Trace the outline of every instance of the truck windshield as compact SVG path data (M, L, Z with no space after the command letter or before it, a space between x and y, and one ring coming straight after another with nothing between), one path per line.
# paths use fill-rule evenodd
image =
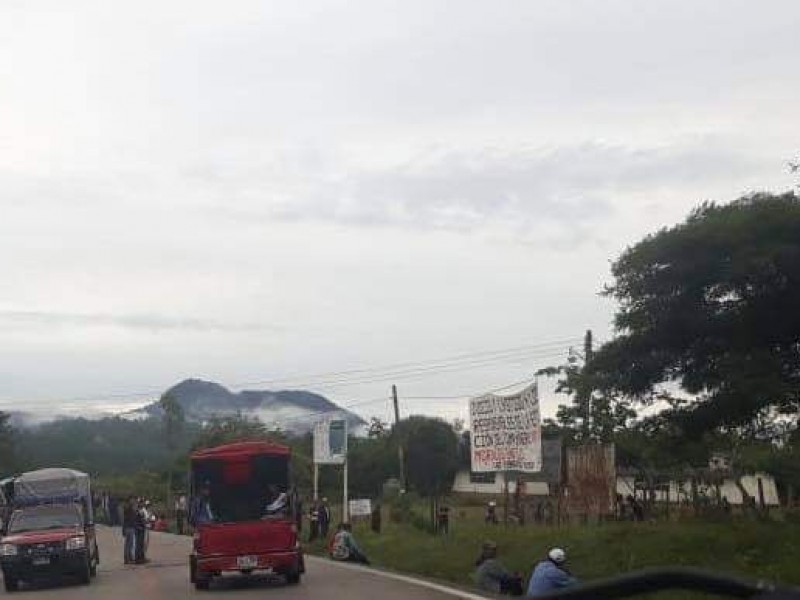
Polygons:
M82 522L79 510L72 506L42 506L27 508L15 511L12 515L9 523L8 532L10 534L51 529L80 527Z

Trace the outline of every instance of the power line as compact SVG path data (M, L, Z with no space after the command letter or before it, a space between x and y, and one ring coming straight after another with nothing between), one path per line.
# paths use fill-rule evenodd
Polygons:
M494 393L525 384L533 383L536 379L535 377L531 377L517 381L495 388L465 395L448 397L448 400L471 398ZM296 420L305 419L320 415L329 415L337 410L332 411L319 411L311 413L307 413L271 420L268 424L279 424ZM337 408L347 410L357 407L386 401L388 403L392 402L392 397L386 396L369 400L360 401L348 404L339 405ZM413 397L405 397L402 399L416 399ZM423 397L418 397L421 399L427 399ZM445 399L443 396L439 399Z
M300 375L293 377L288 377L253 381L235 384L235 388L250 385L260 385L290 382L301 380L311 380L336 378L340 376L355 375L376 371L380 372L426 366L432 363L459 362L469 359L477 359L481 357L491 358L495 355L515 354L528 350L532 351L538 349L542 350L549 349L548 347L569 345L578 342L583 338L577 337L572 337L552 341L496 350L456 355L448 357L429 359L422 361L417 361L397 363L376 367L369 367L309 375Z
M400 379L414 378L430 372L451 372L466 368L474 368L504 363L513 364L514 361L537 358L542 359L550 356L539 356L539 352L552 352L556 347L580 341L579 336L563 339L496 350L454 355L450 357L421 361L397 363L380 367L369 367L310 375L281 378L230 384L231 388L240 388L252 385L260 385L284 382L293 382L292 387L321 388L325 389ZM138 392L97 394L50 400L54 402L64 403L119 398L130 398L148 396L153 393L163 391L163 388L152 387ZM2 404L19 405L20 401L12 400ZM361 377L345 377L361 374ZM313 380L303 382L301 378Z
M358 379L333 381L329 383L307 383L302 386L317 389L327 389L357 385L398 380L416 379L422 377L426 377L466 370L496 366L503 364L509 364L514 365L532 361L553 358L563 355L563 351L551 352L545 354L535 353L510 357L504 357L500 360L494 359L440 366L441 365L393 373L384 374L374 377Z
M470 393L458 395L445 396L441 395L437 396L404 396L404 400L454 400L468 398L474 398L482 395L495 393L509 389L520 385L533 383L537 378L533 377L492 389L477 393Z

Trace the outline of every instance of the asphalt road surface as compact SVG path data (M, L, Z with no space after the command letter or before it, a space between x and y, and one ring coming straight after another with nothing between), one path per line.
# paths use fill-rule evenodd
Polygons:
M191 538L152 532L148 552L151 563L144 565L123 565L121 530L98 527L98 537L101 559L98 576L87 586L71 582L42 582L25 586L13 595L20 600L82 600L86 599L119 600L177 600L190 597L205 598L229 594L238 600L256 599L265 600L313 599L318 600L452 600L459 597L471 600L478 600L477 596L427 583L415 583L411 579L351 565L342 565L307 556L306 572L300 585L288 586L280 579L230 577L214 583L210 591L197 592L188 580L188 557L191 545Z

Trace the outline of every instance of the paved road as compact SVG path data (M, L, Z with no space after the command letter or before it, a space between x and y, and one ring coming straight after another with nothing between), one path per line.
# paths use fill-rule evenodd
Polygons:
M102 561L97 578L88 586L67 583L60 585L44 583L24 588L14 596L19 600L177 600L190 597L208 598L221 594L230 594L238 600L256 599L265 600L313 599L318 600L453 600L458 597L469 598L471 594L449 593L444 590L418 585L394 576L349 565L341 565L314 558L307 559L307 571L299 586L288 586L280 580L231 578L215 584L210 592L197 592L189 582L187 559L191 544L190 538L158 533L152 533L148 554L151 561L148 565L130 566L122 564L122 543L120 531L102 527L97 531Z

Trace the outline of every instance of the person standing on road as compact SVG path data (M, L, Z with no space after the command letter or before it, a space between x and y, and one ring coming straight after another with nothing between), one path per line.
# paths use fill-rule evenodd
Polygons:
M570 574L566 565L566 553L561 548L553 548L548 553L546 559L538 563L534 569L531 576L527 592L528 596L532 597L568 587L577 584L577 579Z
M153 511L151 501L146 499L144 500L143 516L145 521L145 556L149 546L150 532L153 528L157 518Z
M124 538L124 564L131 564L135 562L136 556L136 540L135 536L136 520L136 510L133 497L129 497L123 507L122 529Z
M143 564L147 562L146 553L147 517L144 500L140 498L136 506L135 515L135 531L136 547L135 560L136 564Z
M110 494L108 498L108 502L109 522L112 527L120 526L119 509L119 501L117 496Z
M179 535L184 535L185 523L187 515L187 499L185 495L181 494L175 501L175 508L176 530Z
M312 542L317 539L319 532L319 503L315 500L310 503L309 514L309 534L308 541Z
M323 539L327 539L330 523L331 515L328 503L327 498L323 498L318 511L318 516L320 535Z

